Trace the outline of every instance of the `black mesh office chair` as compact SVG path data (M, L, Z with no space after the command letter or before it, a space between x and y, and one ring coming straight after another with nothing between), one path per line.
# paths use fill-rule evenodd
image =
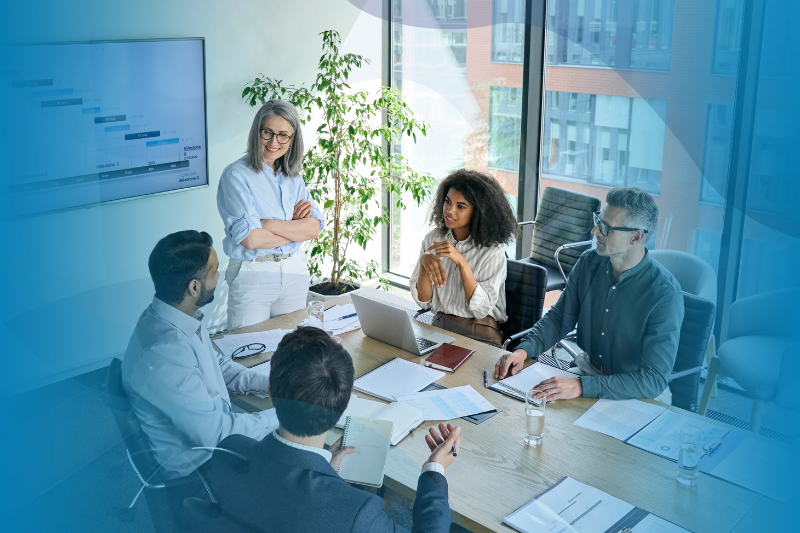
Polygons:
M548 271L542 266L526 261L507 259L507 274L505 285L506 305L508 320L500 325L500 329L503 334L504 346L514 341L518 342L542 316L548 278Z
M715 303L683 291L685 315L682 323L678 351L672 374L669 379L669 387L673 394L672 405L694 412L698 410L699 381L710 337L712 333L715 316Z
M566 279L583 251L590 247L592 242L591 231L594 227L592 214L600 209L601 200L595 197L555 187L546 187L542 194L535 221L519 223L522 225L534 224L534 232L531 256L520 261L540 265L548 271L546 291L563 290L566 284Z

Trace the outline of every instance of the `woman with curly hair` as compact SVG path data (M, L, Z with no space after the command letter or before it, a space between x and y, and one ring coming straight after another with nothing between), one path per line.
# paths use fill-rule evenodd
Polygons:
M436 314L433 325L480 341L500 347L503 339L498 324L507 320L505 295L506 261L503 244L511 240L517 229L516 217L500 185L495 179L478 172L462 169L452 173L440 183L429 221L435 227L423 240L420 256L409 282L412 296L421 307L430 307Z

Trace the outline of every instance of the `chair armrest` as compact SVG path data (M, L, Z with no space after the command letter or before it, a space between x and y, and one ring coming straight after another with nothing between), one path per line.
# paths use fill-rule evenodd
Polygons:
M694 368L672 373L668 379L668 382L691 375L697 373L701 371L703 367L699 366Z
M564 249L574 248L584 246L588 246L592 244L594 240L588 240L572 243L568 243L561 246L556 249L554 256L555 259L560 272L566 283L567 277L564 272L559 260L559 256L560 252Z
M506 350L511 351L515 350L525 336L526 336L531 332L533 328L529 328L519 332L510 336L504 341L503 345L503 349Z

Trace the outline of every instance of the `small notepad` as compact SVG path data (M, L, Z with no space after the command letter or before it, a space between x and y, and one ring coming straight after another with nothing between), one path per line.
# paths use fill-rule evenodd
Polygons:
M383 484L384 471L394 424L389 421L349 416L344 428L342 447L355 446L357 451L344 457L338 471L339 475L347 482L379 487Z

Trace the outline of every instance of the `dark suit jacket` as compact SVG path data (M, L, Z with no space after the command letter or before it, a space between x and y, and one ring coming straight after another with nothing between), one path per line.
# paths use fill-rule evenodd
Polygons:
M261 442L241 435L232 435L223 440L218 446L244 456L246 460L218 450L212 456L209 482L220 504L221 511L228 519L238 521L242 531L275 532L304 532L407 533L406 529L394 523L383 510L383 501L379 497L353 487L339 477L338 473L319 454L294 448L281 443L270 433ZM413 532L448 533L451 523L446 478L437 472L424 472L419 477L416 499L413 510Z

